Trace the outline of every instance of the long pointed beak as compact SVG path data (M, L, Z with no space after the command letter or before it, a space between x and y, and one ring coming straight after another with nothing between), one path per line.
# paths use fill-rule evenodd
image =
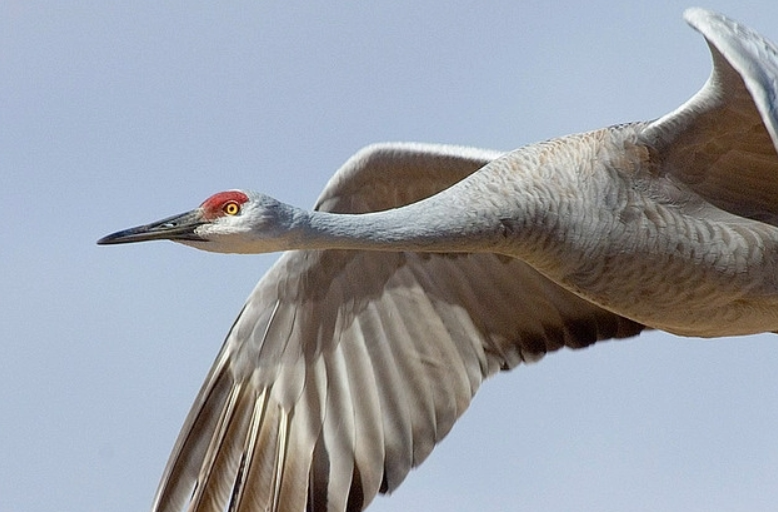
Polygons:
M97 244L104 245L130 243L154 240L187 240L206 241L194 232L196 228L209 222L204 220L200 208L191 211L148 224L127 229L110 234L98 240Z

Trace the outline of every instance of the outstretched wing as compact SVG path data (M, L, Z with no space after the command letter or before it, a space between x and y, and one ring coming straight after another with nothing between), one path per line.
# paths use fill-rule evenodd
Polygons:
M778 77L778 49L759 34L721 15L700 9L688 9L685 14L686 21L704 36L711 50L713 67L710 77L702 89L680 108L648 125L642 135L648 144L656 149L654 160L659 170L686 186L709 203L731 213L778 226Z
M184 425L160 484L153 510L166 512L182 510L244 511L363 510L377 493L395 490L411 468L422 462L465 410L484 377L565 346L579 348L602 339L635 336L643 326L599 308L562 289L520 261L494 255L442 255L327 250L286 252L257 285L232 329ZM323 210L354 213L379 210L412 202L444 189L496 158L499 153L458 147L409 144L384 144L367 148L353 156L331 180L316 205Z

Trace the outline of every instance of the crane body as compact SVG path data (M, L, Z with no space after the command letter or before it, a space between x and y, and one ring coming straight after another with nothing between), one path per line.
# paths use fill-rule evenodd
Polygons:
M648 327L688 336L714 337L778 331L778 49L758 34L722 15L690 8L685 19L708 40L714 70L702 89L678 109L653 121L626 124L534 144L507 153L443 145L397 143L373 145L353 155L331 179L312 210L297 208L258 192L233 190L217 193L190 212L108 235L97 243L112 244L168 239L206 251L246 253L285 252L256 286L229 333L183 427L161 481L153 506L153 512L221 510L252 511L354 511L366 508L376 494L396 490L411 468L421 463L464 411L484 378L564 347L583 348L601 340L633 337Z

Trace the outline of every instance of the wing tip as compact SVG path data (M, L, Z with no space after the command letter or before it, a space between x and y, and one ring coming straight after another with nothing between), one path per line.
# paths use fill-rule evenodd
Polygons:
M727 19L726 17L719 13L700 7L691 7L684 10L683 15L684 20L692 26L696 28L699 23L707 21L711 21L717 19Z

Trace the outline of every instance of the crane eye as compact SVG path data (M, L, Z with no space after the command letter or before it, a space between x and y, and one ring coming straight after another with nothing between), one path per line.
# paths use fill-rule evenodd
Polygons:
M222 208L223 212L228 215L232 216L237 215L240 211L240 206L237 202L230 201L225 204Z

